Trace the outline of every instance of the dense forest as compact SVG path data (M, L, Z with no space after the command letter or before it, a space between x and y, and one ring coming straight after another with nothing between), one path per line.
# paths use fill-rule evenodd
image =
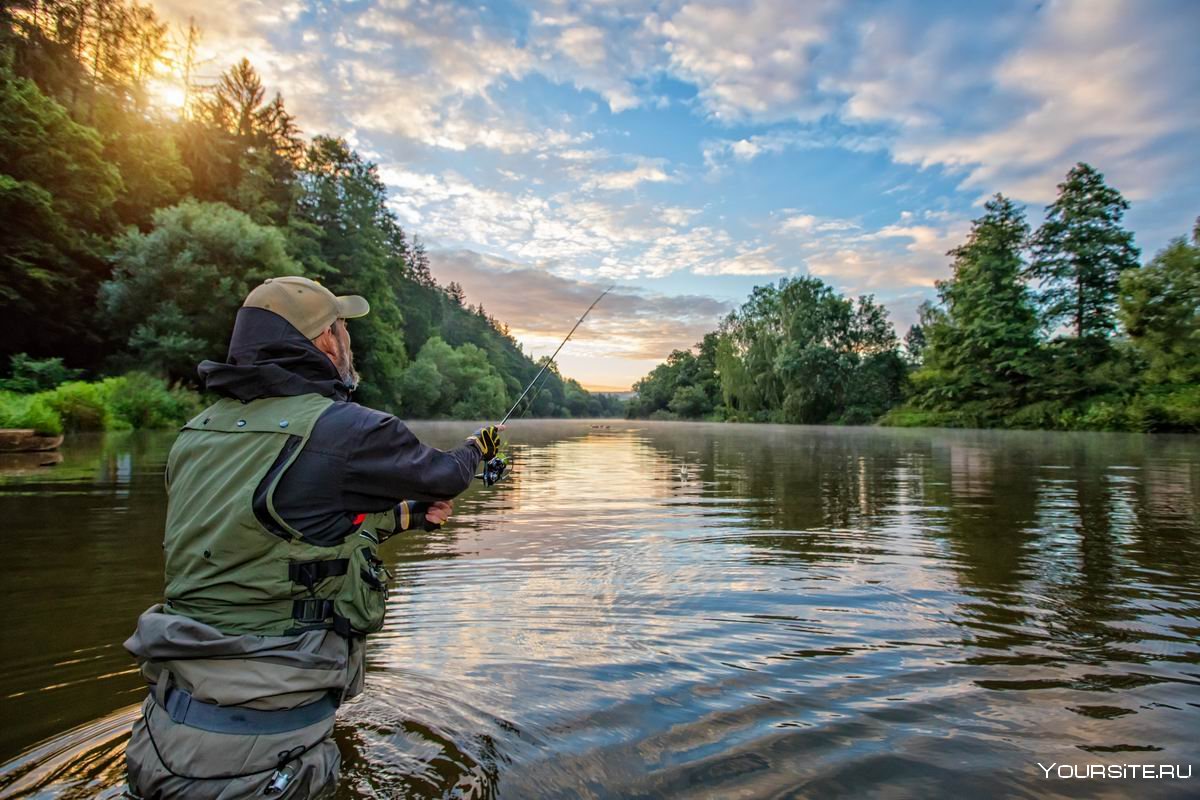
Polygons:
M635 385L637 396L627 408L630 417L859 424L880 421L890 425L1200 432L1200 219L1188 240L1179 237L1143 266L1131 233L1121 225L1128 203L1092 166L1080 163L1069 172L1040 227L1032 231L1021 208L999 194L987 203L963 244L950 252L951 277L937 283L938 301L922 305L919 318L900 342L885 310L869 296L847 299L814 277L791 279L756 288L747 302L690 351L678 350Z
M249 61L235 62L210 86L195 80L196 28L175 37L150 7L116 0L28 0L0 4L0 308L7 332L0 344L1 385L9 408L30 409L15 393L52 390L73 379L137 372L182 387L195 385L197 361L223 357L236 310L248 290L269 276L299 274L318 279L336 293L359 293L370 299L372 314L350 324L361 380L359 402L414 417L498 418L540 367L481 305L466 305L459 285L440 286L431 275L424 245L399 226L376 168L338 137L304 135L279 94L270 95ZM610 396L590 394L550 368L530 414L537 416L602 416L620 413L620 404ZM164 73L176 80L184 92L180 107L162 108L151 90Z

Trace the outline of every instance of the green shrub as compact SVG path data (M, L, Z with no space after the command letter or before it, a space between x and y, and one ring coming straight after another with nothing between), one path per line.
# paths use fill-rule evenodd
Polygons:
M0 380L0 390L28 393L33 393L53 389L60 385L77 377L82 371L65 367L61 358L34 359L24 353L19 353L12 356L10 362L10 377Z
M113 429L169 428L180 425L201 409L201 399L196 393L180 387L169 387L165 380L143 373L134 373L107 379L102 382L108 397L108 409L112 418L111 425Z
M77 381L65 383L53 390L34 394L0 391L0 428L32 428L42 433L57 434L65 432L120 430L176 427L201 409L201 398L196 392L180 387L170 387L163 379L142 373L132 373L92 383Z
M1130 429L1129 419L1126 404L1118 400L1108 399L1099 399L1088 403L1084 409L1076 416L1072 428L1076 430L1107 431L1121 431Z
M859 405L854 405L845 409L841 416L837 419L836 423L843 425L868 425L875 421L877 415L870 408Z
M0 428L30 428L41 434L48 435L57 435L63 433L63 423L57 412L51 407L44 395L35 395L4 391L0 391Z
M111 427L109 404L110 397L104 382L96 383L73 381L62 385L50 392L45 392L40 395L58 415L66 432L96 431L105 431Z
M954 413L921 409L908 406L903 406L892 409L879 420L880 425L893 427L965 427L962 419Z
M1060 418L1063 411L1061 403L1054 401L1039 401L1022 407L1004 417L1003 427L1022 429L1054 429L1062 426Z
M1200 385L1184 385L1163 387L1141 393L1130 402L1128 409L1130 428L1148 432L1200 432Z

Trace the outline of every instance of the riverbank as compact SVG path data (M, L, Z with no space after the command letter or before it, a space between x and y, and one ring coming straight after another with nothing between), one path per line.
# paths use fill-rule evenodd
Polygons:
M927 410L907 404L890 410L880 418L879 424L888 427L927 427L1035 430L1130 432L1153 433L1200 433L1200 384L1150 387L1130 396L1104 396L1073 404L1048 401L1030 404L998 417L993 411L967 407L950 411Z
M989 409L969 406L949 411L930 410L906 404L892 408L878 417L853 417L824 423L832 426L875 424L883 427L1115 432L1144 433L1200 433L1200 383L1146 388L1131 396L1108 395L1073 404L1050 401L1031 404L1004 415L997 415ZM726 416L723 407L704 417L685 417L661 409L648 416L630 416L630 420L725 422L759 424L798 424L764 411L755 417Z

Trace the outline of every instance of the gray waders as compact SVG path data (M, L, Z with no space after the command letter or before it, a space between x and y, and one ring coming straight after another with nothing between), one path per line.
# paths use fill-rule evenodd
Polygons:
M165 613L156 605L140 616L137 631L124 645L136 657L151 688L126 750L129 796L149 800L181 798L208 800L259 797L302 799L331 797L336 786L341 758L331 735L339 702L361 691L363 672L363 640L348 640L330 631L310 631L297 636L226 635L206 624L178 615Z

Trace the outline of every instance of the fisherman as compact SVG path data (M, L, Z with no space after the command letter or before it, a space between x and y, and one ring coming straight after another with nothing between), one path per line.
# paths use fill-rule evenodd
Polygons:
M382 627L389 575L376 550L392 534L415 527L434 528L450 518L453 499L468 487L480 462L497 456L500 426L484 427L454 450L442 451L422 444L398 418L348 401L357 383L346 320L367 315L369 304L360 296L337 296L314 281L299 277L272 278L251 291L237 315L226 363L203 361L198 370L205 387L221 399L184 425L169 455L166 472L165 601L144 612L126 645L150 686L126 754L129 796L149 800L259 797L308 798L333 794L341 758L331 736L338 704L363 691L364 637Z

